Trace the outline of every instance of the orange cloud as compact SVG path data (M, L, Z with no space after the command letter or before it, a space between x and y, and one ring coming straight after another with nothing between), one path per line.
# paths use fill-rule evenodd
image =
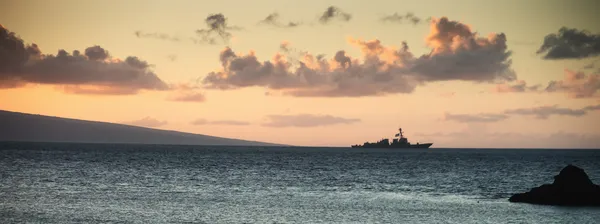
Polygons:
M597 97L600 89L600 74L593 74L587 75L582 72L577 72L565 69L565 78L562 80L552 81L547 85L546 91L551 92L566 92L570 97L575 98L584 98Z
M600 75L596 74L591 74L587 75L582 72L578 72L567 69L565 69L564 79L560 80L554 80L549 82L545 89L541 89L541 85L528 86L524 80L519 80L514 84L508 84L506 83L497 85L495 91L500 93L519 92L564 92L571 98L587 98L598 97L598 93L600 89Z
M306 52L299 52L290 48L289 42L283 42L280 47L284 54L278 53L270 61L260 62L253 53L246 55L238 55L230 48L224 49L220 54L222 69L209 73L202 81L205 87L224 90L256 86L260 86L282 91L286 94L296 96L351 97L369 96L399 93L411 93L419 85L425 82L457 80L480 82L511 81L516 80L516 75L510 67L510 59L511 52L507 51L505 34L492 34L487 38L479 38L468 26L456 21L450 21L444 17L440 19L432 19L432 32L427 38L427 43L433 48L431 53L416 57L409 51L408 43L403 42L400 49L382 45L379 40L348 39L349 43L360 48L363 54L361 59L353 58L342 50L336 52L332 58L328 59ZM296 58L293 54L300 54Z

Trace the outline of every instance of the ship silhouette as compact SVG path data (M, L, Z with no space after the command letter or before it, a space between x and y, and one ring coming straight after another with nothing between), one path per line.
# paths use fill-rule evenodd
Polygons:
M366 142L362 145L353 145L350 147L355 148L428 148L434 143L423 143L421 144L417 142L416 144L411 144L406 137L404 137L403 133L402 128L399 128L399 133L395 134L395 137L390 145L389 141L390 140L386 138L374 143Z

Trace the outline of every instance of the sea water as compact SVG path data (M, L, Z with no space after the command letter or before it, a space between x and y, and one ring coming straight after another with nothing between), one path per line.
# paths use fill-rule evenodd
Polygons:
M595 184L600 184L600 150L512 149L365 149L337 148L186 146L106 144L25 143L0 143L0 223L261 223L599 223L600 209L547 206L508 202L508 198L514 193L527 191L534 187L553 181L553 177L567 164L573 164L584 169Z

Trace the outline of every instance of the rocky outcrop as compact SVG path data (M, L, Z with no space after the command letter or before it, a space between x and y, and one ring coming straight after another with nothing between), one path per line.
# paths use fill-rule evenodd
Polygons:
M558 175L554 177L554 182L551 184L543 184L542 186L536 187L525 193L519 193L514 195L509 198L509 202L517 202L548 205L575 206L600 206L600 186L593 183L583 169L569 164L569 165L562 169Z

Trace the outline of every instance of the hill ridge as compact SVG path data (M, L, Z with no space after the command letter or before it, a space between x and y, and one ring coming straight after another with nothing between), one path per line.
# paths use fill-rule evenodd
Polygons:
M103 121L95 121L46 115L0 110L0 141L56 142L91 143L120 143L143 144L189 145L213 145L282 146L287 145L247 140L221 137L170 130L166 130L136 126L132 125L107 122Z

